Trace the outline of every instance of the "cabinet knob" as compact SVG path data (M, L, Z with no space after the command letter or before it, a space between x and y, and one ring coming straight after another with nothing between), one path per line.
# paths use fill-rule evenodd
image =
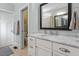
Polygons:
M60 51L61 49L61 51L66 53L70 53L70 51L68 49L64 48L59 48Z

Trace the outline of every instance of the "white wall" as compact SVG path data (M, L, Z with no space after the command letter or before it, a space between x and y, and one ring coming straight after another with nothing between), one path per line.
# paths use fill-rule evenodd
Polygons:
M0 46L6 46L13 43L14 36L12 30L13 21L14 19L13 19L14 5L13 4L9 4L9 3L0 3L0 22L3 21L4 21L2 24L4 24L2 26L4 25L4 27L1 28L1 26L0 27L1 29L0 30L3 29L3 30L1 31L3 34L4 32L2 32L4 30L5 31L5 36L1 36L2 37L2 42L0 38L0 42L2 43L2 45L0 44ZM6 28L6 30L2 28ZM0 33L2 35L1 33ZM1 23L0 24L1 24Z
M66 31L62 30L63 31L59 30L61 31L57 30L47 30L45 31L40 29L40 13L39 9L40 11L39 7L40 9L40 4L38 3L36 4L33 3L29 4L29 10L30 8L29 13L29 22L30 20L29 25L29 32L31 33L35 33L39 32L43 33L47 31L47 33L51 33L52 31L52 34L63 35L69 36L73 36L77 37L79 34L78 35L79 31L79 30L75 31L77 30L70 31Z
M12 20L11 22L12 18L12 15L11 14L0 11L0 48L2 46L6 46L11 45L13 40L12 41L13 37L11 34L12 34L11 29L12 31L12 25L11 27L12 23Z
M14 4L10 3L0 3L0 10L3 9L10 11L12 11L13 13L14 9Z
M50 17L45 17L47 18L43 18L42 23L42 27L47 27L47 28L51 27L50 24L51 22Z
M30 3L29 6L29 30L28 28L29 32L30 35L30 33L34 33L38 32L38 27L39 29L38 25L38 21L39 17L38 14L39 16L38 12L39 8L39 4L37 3L33 3L35 4Z

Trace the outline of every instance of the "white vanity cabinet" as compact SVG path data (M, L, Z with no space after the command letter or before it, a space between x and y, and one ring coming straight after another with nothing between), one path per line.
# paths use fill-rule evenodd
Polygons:
M66 56L54 50L53 55L54 56Z
M57 55L59 56L60 53L62 56L79 56L79 48L72 47L70 46L57 43L53 43L53 55L56 56L54 55L58 56Z
M49 40L50 38L34 37L29 37L28 41L29 55L32 56L79 56L79 48L72 45L66 44L72 41L67 42L66 40L66 42L62 41L57 41L60 39L58 38L51 38L52 40L53 41ZM65 40L67 39L62 39ZM76 42L74 42L75 43L76 45ZM56 39L56 40L55 41L55 39ZM73 44L73 41L72 42ZM61 42L62 42L62 43L61 44ZM65 43L65 44L64 45L64 43ZM77 44L78 44L79 43L77 43Z
M36 50L36 56L51 56L51 52L47 50L40 47L37 47Z
M51 42L46 40L41 39L37 39L36 46L36 55L39 56L51 56L52 55L51 46Z
M36 38L32 37L27 38L29 39L28 42L29 54L31 56L51 56L52 55L51 46L51 42L46 40Z

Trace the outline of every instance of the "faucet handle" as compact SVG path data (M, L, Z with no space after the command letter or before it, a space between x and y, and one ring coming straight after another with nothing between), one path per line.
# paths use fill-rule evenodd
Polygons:
M48 31L44 30L44 34L47 34L47 32Z

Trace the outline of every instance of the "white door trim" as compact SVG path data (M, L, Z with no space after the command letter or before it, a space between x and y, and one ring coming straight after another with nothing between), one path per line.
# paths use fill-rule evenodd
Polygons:
M22 12L25 8L28 8L28 5L24 5L20 10L20 36L21 40L20 41L20 48L24 48L24 32L23 34L24 30L24 23L23 19Z

